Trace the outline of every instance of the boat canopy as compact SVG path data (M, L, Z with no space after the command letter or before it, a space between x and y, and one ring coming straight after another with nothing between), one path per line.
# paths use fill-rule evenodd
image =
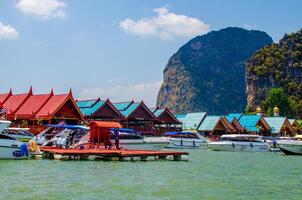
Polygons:
M85 126L77 125L60 125L48 124L44 126L49 127L57 128L68 129L75 130L78 129L89 130L90 128Z
M165 135L175 135L180 134L178 135L192 134L196 134L192 132L166 132Z
M110 131L117 131L127 133L137 133L135 130L126 128L111 128Z

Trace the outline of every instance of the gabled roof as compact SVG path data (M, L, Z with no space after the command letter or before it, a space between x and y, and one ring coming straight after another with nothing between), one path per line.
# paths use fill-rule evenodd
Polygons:
M174 116L170 110L166 107L165 109L153 108L149 108L153 113L155 116L158 122L159 121L164 121L162 122L167 121L165 122L169 121L169 123L177 124L181 124L181 122ZM167 119L168 116L168 121ZM169 119L170 117L170 121Z
M4 102L3 107L7 109L8 110L8 114L10 114L10 115L16 112L25 102L29 97L33 95L32 92L32 88L30 88L29 92L24 94L18 94L12 95Z
M43 94L33 95L28 98L23 105L19 108L15 114L16 117L19 118L33 118L36 113L42 108L53 95L54 95L52 90L50 94Z
M264 118L265 120L271 128L271 133L275 133L276 134L281 133L282 129L282 128L285 124L290 130L290 131L294 131L293 130L289 122L286 117L266 117Z
M73 98L71 91L67 94L55 95L51 96L51 97L44 106L40 109L36 115L36 118L44 118L48 119L52 118L61 107L70 100L76 110L76 111L82 121L84 119L82 114L78 107L77 106L75 101Z
M288 119L288 120L292 126L293 125L298 122L297 121L296 119L295 119Z
M225 117L234 118L235 117L238 121L242 115L242 113L231 113L229 114Z
M198 131L210 131L214 130L214 129L218 122L221 118L220 116L206 116L202 123L201 124L198 129Z
M124 110L121 111L122 114L126 117L128 117L134 110L138 108L139 105L140 107L140 102L137 102L133 103Z
M10 89L9 93L1 94L0 95L0 100L1 104L4 104L7 99L12 95L12 90Z
M130 105L134 103L133 99L132 101L126 102L121 102L113 103L113 104L117 110L121 111L125 111Z
M88 102L87 100L86 102L87 104L85 106L89 105L91 107L80 107L78 103L80 102L76 102L80 110L84 116L90 116L98 110L105 102L106 101L102 101L100 100L96 101L96 102L92 100L93 101ZM81 103L80 104L81 106Z
M79 108L88 108L93 106L99 101L101 100L99 99L93 99L91 100L77 100L76 103Z
M266 121L265 120L261 115L242 115L239 120L240 125L244 128L249 132L258 132L261 130L257 126L259 122L262 122L266 129L270 130L270 128Z
M176 117L179 121L183 123L183 130L197 130L207 114L205 113L207 112L197 112L195 113L187 113L186 115L180 114L176 115Z

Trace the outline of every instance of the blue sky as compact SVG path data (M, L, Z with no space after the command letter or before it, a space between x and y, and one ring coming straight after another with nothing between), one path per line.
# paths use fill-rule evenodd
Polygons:
M89 0L0 0L0 46L1 64L0 93L6 92L11 87L16 93L26 91L32 85L35 92L47 92L52 88L58 93L67 92L71 87L75 96L82 99L94 97L110 98L114 101L124 101L130 99L140 100L142 99L150 105L155 104L156 94L162 80L162 72L169 57L191 38L197 35L231 26L235 26L266 31L276 42L287 32L294 32L302 27L302 1L296 0L285 1L278 0L254 1L234 0L210 0L206 1L196 0L154 0L150 1L136 0Z

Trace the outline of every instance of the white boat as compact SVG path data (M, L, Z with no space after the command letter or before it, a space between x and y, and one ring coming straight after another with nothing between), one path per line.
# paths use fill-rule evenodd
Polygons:
M278 141L278 145L281 151L286 154L289 155L302 155L302 137L301 135L297 135L291 140L282 140Z
M266 152L270 151L270 149L269 145L261 141L262 140L261 136L256 135L240 134L232 134L228 135L222 135L218 141L208 142L208 147L213 150L216 151L223 151L252 152Z
M28 142L35 136L30 132L28 131L31 129L27 128L11 127L9 127L3 131L3 132L1 133L6 134L12 137L13 137L22 142Z
M3 130L4 130L10 126L11 122L9 121L1 120L0 123L0 159L10 159L27 158L28 154L27 147L28 146L15 138L5 134L2 134Z
M190 132L168 132L164 134L170 140L170 144L166 147L168 148L172 148L191 149L202 148L206 148L207 144L207 138L206 138L202 136L198 133Z
M140 134L133 130L131 129L121 128L119 129L115 129L111 131L110 138L111 136L111 141L114 145L115 141L114 134L114 131L118 131L119 135L119 146L124 149L131 150L160 150L166 147L170 144L170 142L167 138L161 137L144 137Z

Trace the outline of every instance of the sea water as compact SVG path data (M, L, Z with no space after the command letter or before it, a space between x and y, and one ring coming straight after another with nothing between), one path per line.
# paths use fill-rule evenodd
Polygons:
M190 150L189 161L129 161L121 162L99 161L69 161L47 160L0 160L0 199L81 199L85 200L92 199L208 199L302 199L302 156L286 156L281 153L264 153L218 152L206 150Z

